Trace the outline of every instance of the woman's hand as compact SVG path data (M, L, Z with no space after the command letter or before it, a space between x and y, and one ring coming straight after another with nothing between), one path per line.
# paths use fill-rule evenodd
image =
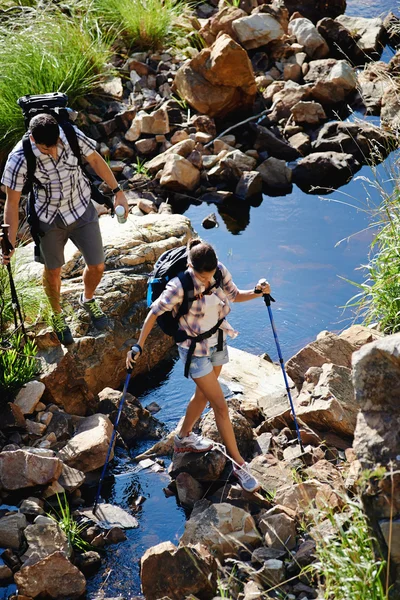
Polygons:
M142 353L142 349L140 345L136 344L135 344L127 354L126 363L126 368L129 369L133 369L135 363Z
M265 278L263 278L259 280L254 289L254 292L260 294L265 295L269 295L271 292L270 284L269 283Z

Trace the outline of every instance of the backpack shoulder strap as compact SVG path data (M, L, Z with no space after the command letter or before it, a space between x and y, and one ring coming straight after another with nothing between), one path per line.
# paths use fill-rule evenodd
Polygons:
M83 164L81 150L78 141L77 135L74 127L69 121L65 121L59 124L63 130L74 155L77 158L79 166L82 167Z
M29 133L25 133L22 139L22 143L24 154L27 164L27 168L26 181L27 185L31 187L33 182L35 178L36 164L36 158L33 152L29 136Z
M190 274L187 270L177 275L181 283L184 293L184 297L181 305L176 316L177 319L188 313L192 304L194 300L194 284Z

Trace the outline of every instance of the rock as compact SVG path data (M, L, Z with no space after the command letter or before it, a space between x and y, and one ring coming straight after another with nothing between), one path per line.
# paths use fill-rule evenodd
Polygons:
M19 512L26 515L32 515L36 516L44 514L43 506L44 502L34 497L30 497L24 500L23 500L19 508Z
M380 58L383 48L382 41L384 34L383 20L380 17L374 18L353 17L346 15L339 15L336 20L352 33L356 40L359 48L366 56L375 60Z
M3 488L7 490L14 490L37 485L44 485L50 482L55 481L59 478L62 468L62 462L57 458L43 455L24 450L16 450L14 451L2 451L0 454L0 483Z
M355 38L349 30L337 20L328 17L321 20L317 23L317 30L326 41L329 47L329 55L333 58L344 59L348 60L357 65L365 62L366 58L362 51L360 49Z
M300 483L288 485L278 490L274 499L275 503L294 510L300 514L309 509L314 500L315 500L319 491L324 490L323 484L321 484L315 480L307 480L307 481ZM325 489L331 489L329 485Z
M184 545L199 543L206 546L212 553L228 555L237 553L241 545L255 547L260 545L260 539L253 519L250 514L238 507L225 503L214 504L200 513L190 518L185 525L185 531L181 538L180 543Z
M331 0L328 2L322 2L319 0L284 0L284 4L288 8L290 15L297 12L314 22L316 22L324 17L330 17L334 18L346 11L346 0Z
M192 191L199 185L200 179L200 171L195 167L186 159L176 154L170 154L167 158L161 175L160 182L161 186L177 191L182 191L187 190Z
M294 121L299 124L305 124L313 126L318 124L327 118L325 112L323 108L319 103L312 101L300 101L291 108L290 111L293 116Z
M67 590L69 599L79 598L85 592L86 586L86 581L84 575L73 565L69 561L62 552L56 552L31 566L22 567L20 571L14 575L15 581L18 587L18 593L35 598L41 594L50 598L58 599L64 597Z
M257 600L258 598L262 598L263 592L263 588L261 584L257 584L254 580L250 580L245 583L243 590L244 595L243 600Z
M236 187L235 194L239 199L243 200L247 200L255 197L261 195L262 191L262 178L261 174L257 171L244 171Z
M284 140L279 138L271 131L263 126L254 124L251 127L256 134L256 138L253 145L256 150L266 150L270 156L288 161L295 160L299 157L299 152Z
M146 214L157 213L158 211L156 204L152 201L144 198L139 198L137 204L137 206L142 212Z
M299 83L302 79L302 69L300 65L296 63L292 64L293 63L288 63L284 65L284 69L283 76L285 81L292 81L297 82Z
M283 463L275 460L271 462L269 458L264 455L261 455L254 458L250 463L251 470L257 478L265 491L273 493L282 487L288 485L293 482L293 478L291 469Z
M331 463L325 459L321 459L311 466L306 468L305 471L306 475L312 479L316 479L322 483L326 483L332 486L336 490L340 492L345 493L342 473Z
M199 481L214 481L219 479L225 467L226 459L223 454L217 451L211 451L204 453L174 453L170 472L170 476L174 478L182 472L186 472Z
M196 131L200 131L212 135L214 139L217 135L215 123L213 119L206 115L194 115L191 120L191 125L196 128Z
M271 122L278 122L282 119L286 119L290 117L292 107L296 105L299 102L304 101L308 101L313 87L309 85L300 85L295 82L288 81L283 84L283 88L277 90L272 96L274 107L268 117ZM271 89L273 84L266 90L268 91ZM275 82L279 84L283 82Z
M242 173L246 171L252 170L257 165L257 160L247 155L239 150L234 150L231 152L229 152L221 159L220 164L223 167L227 166L231 166L237 169Z
M362 326L363 325L356 324L341 332L339 335L340 338L344 339L357 349L359 349L364 345L379 339L383 338L383 334L377 330Z
M352 354L355 349L349 342L332 333L328 334L307 345L287 361L286 366L286 371L296 384L299 389L304 381L305 373L310 366L321 367L326 363L331 363L349 368L351 367L351 360Z
M386 90L390 90L394 91L394 87L393 83L388 75L387 66L385 63L380 62L367 65L365 69L358 74L357 88L364 106L367 114L376 115L380 115L381 111L383 96Z
M140 112L135 119L140 121L140 129L142 134L149 134L154 135L161 134L165 134L169 133L170 129L168 112L166 106L161 106L160 108L150 114L147 114L143 111Z
M213 44L220 32L227 34L236 41L238 41L232 25L236 20L247 16L246 12L240 8L230 5L226 5L207 20L198 33L206 42L209 46Z
M398 93L394 94L392 89L387 89L384 93L382 97L381 120L382 125L395 133L399 132L400 126L400 100L398 97Z
M216 589L217 565L215 560L207 550L199 545L187 547L177 547L171 542L167 541L147 549L141 559L141 579L143 591L146 600L157 600L166 596L172 600L179 600L192 594L206 600L212 600Z
M83 574L87 577L94 575L101 567L101 557L99 553L94 551L88 551L81 554L77 554L75 561L76 565Z
M197 56L179 68L175 76L174 85L178 93L195 109L199 112L211 116L217 116L221 117L238 108L252 106L256 93L256 86L251 63L245 50L227 35L223 33L210 48L204 49Z
M239 451L244 457L248 457L251 453L253 445L254 435L253 430L246 418L233 408L229 408L229 415L233 428L237 444ZM224 443L218 431L213 410L209 412L201 419L200 427L202 435L219 443Z
M296 531L295 520L283 512L279 512L277 513L275 508L270 509L270 510L263 512L262 516L259 518L258 525L264 536L266 545L270 548L292 550L296 544Z
M46 425L30 420L26 420L26 427L27 433L33 436L42 436L44 433L46 429Z
M125 532L122 528L115 526L110 528L104 538L105 542L105 543L110 545L119 543L127 540L127 536Z
M67 558L71 556L72 552L72 548L69 543L66 534L62 531L57 523L53 521L53 523L38 524L28 525L24 532L25 537L28 544L28 548L23 555L21 559L25 566L31 566L39 561L56 552L63 553Z
M139 524L137 519L125 510L115 504L102 503L98 505L95 516L92 511L92 508L81 510L80 513L84 516L90 519L104 528L105 526L108 530L113 527L117 527L121 529L129 529L138 528Z
M16 428L26 429L26 423L22 411L19 406L14 403L9 402L5 405L3 404L2 408L2 412L0 426L0 431L13 430Z
M84 473L98 469L104 465L111 438L113 427L112 422L104 415L100 414L96 414L82 420L77 428L76 435L58 452L58 457L69 466L84 472ZM110 456L110 461L113 457L113 451Z
M0 546L4 548L10 548L18 551L22 540L22 534L27 525L27 521L25 515L17 513L14 513L0 518Z
M262 163L256 169L261 175L264 184L269 191L283 194L286 193L290 193L292 186L292 172L290 168L286 166L286 161L272 157L267 159Z
M146 169L151 173L156 173L163 168L170 154L176 154L187 158L195 148L195 141L191 139L186 139L175 144L164 152L160 154L155 157L150 161L146 163Z
M59 479L59 483L67 492L71 493L80 487L83 483L85 479L85 474L81 471L73 468L63 463L62 473Z
M206 229L210 229L216 227L218 227L218 223L217 218L215 213L211 213L211 214L205 217L202 222L202 226Z
M352 154L359 163L364 164L377 164L383 161L393 149L397 148L397 143L394 136L371 124L363 122L348 123L341 121L334 121L325 124L320 130L317 139L313 144L313 150L317 152L326 152L330 151L334 152Z
M272 437L272 433L268 432L264 432L257 436L256 441L257 444L260 450L260 453L265 455L269 453L269 450L271 445Z
M232 24L232 27L237 39L247 50L257 48L265 45L272 41L280 39L285 33L280 23L275 18L268 14L256 13L236 19Z
M24 415L31 414L35 413L35 409L41 398L45 389L44 384L38 381L30 381L22 387L17 396L14 402L21 410Z
M311 142L309 136L303 132L300 132L290 137L289 140L290 145L294 147L298 151L301 156L306 156L311 150Z
M146 155L154 153L157 149L157 143L155 139L156 138L145 138L147 139L143 139L136 141L135 146L136 150L140 153L144 155Z
M122 99L123 95L123 88L122 81L120 77L110 77L98 85L99 90L100 90L107 96L112 96L118 99Z
M284 563L280 560L274 559L270 559L265 561L261 569L254 574L255 580L259 582L265 587L269 588L277 586L285 580L285 570Z
M182 505L185 506L193 507L196 501L200 500L204 494L203 486L195 479L189 474L184 472L180 472L176 478L177 491L179 500Z
M317 59L323 58L329 54L329 46L310 20L306 18L300 18L290 21L289 26L288 33L295 36L299 44L301 44L310 58Z
M308 193L328 193L333 190L348 182L352 177L361 167L360 163L350 154L335 152L314 152L308 156L299 160L292 171L292 180L299 188Z
M128 130L125 134L125 139L131 142L134 142L139 139L140 136L142 132L141 129L141 121L142 120L134 118Z
M356 89L357 82L357 78L353 68L346 60L338 60L328 59L311 61L309 64L309 69L304 78L304 82L314 84L310 92L313 99L322 104L335 104L344 101L348 95Z

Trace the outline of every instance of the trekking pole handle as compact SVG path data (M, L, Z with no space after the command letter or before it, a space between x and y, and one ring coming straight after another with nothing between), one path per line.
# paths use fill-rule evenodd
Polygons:
M263 297L265 303L267 307L270 306L271 302L275 302L275 299L269 294L264 294Z
M1 239L1 243L2 251L3 255L8 255L14 248L12 244L10 243L8 233L9 229L9 225L4 223L1 226L2 232Z

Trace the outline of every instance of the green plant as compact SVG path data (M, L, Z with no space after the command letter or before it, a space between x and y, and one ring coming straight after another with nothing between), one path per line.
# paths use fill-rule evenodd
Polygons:
M38 373L38 364L36 359L37 349L35 343L30 339L25 343L22 342L22 336L20 332L15 332L10 337L0 336L0 394L1 402L0 409L3 409L6 403L12 401L22 386L32 380Z
M174 37L175 22L182 9L180 0L93 0L93 5L100 21L105 25L113 29L129 48L146 49L156 50L166 46Z
M229 6L236 7L234 8L239 8L240 6L241 0L224 0L226 5Z
M332 534L328 536L317 536L316 555L318 561L312 565L316 575L320 578L325 600L366 600L387 600L387 593L384 589L381 578L386 562L376 558L374 550L374 540L371 535L365 514L362 509L361 499L348 500L346 511L347 518L344 522L330 511L327 516L332 528Z
M64 492L61 499L60 494L56 494L59 510L53 509L55 514L49 512L48 516L54 520L65 534L67 538L70 548L81 551L86 551L91 549L91 545L83 539L81 535L87 526L77 523L72 514L70 508L65 492Z
M136 163L133 163L132 166L136 174L141 174L145 176L148 176L149 172L145 165L146 164L146 160L139 157L136 158Z
M16 103L18 97L28 94L37 94L54 91L61 91L67 93L71 104L95 89L105 74L104 67L110 52L99 35L88 29L85 20L68 17L48 4L44 9L32 11L28 14L23 13L14 19L12 24L0 25L0 137L3 155L7 153L25 131L21 111Z

